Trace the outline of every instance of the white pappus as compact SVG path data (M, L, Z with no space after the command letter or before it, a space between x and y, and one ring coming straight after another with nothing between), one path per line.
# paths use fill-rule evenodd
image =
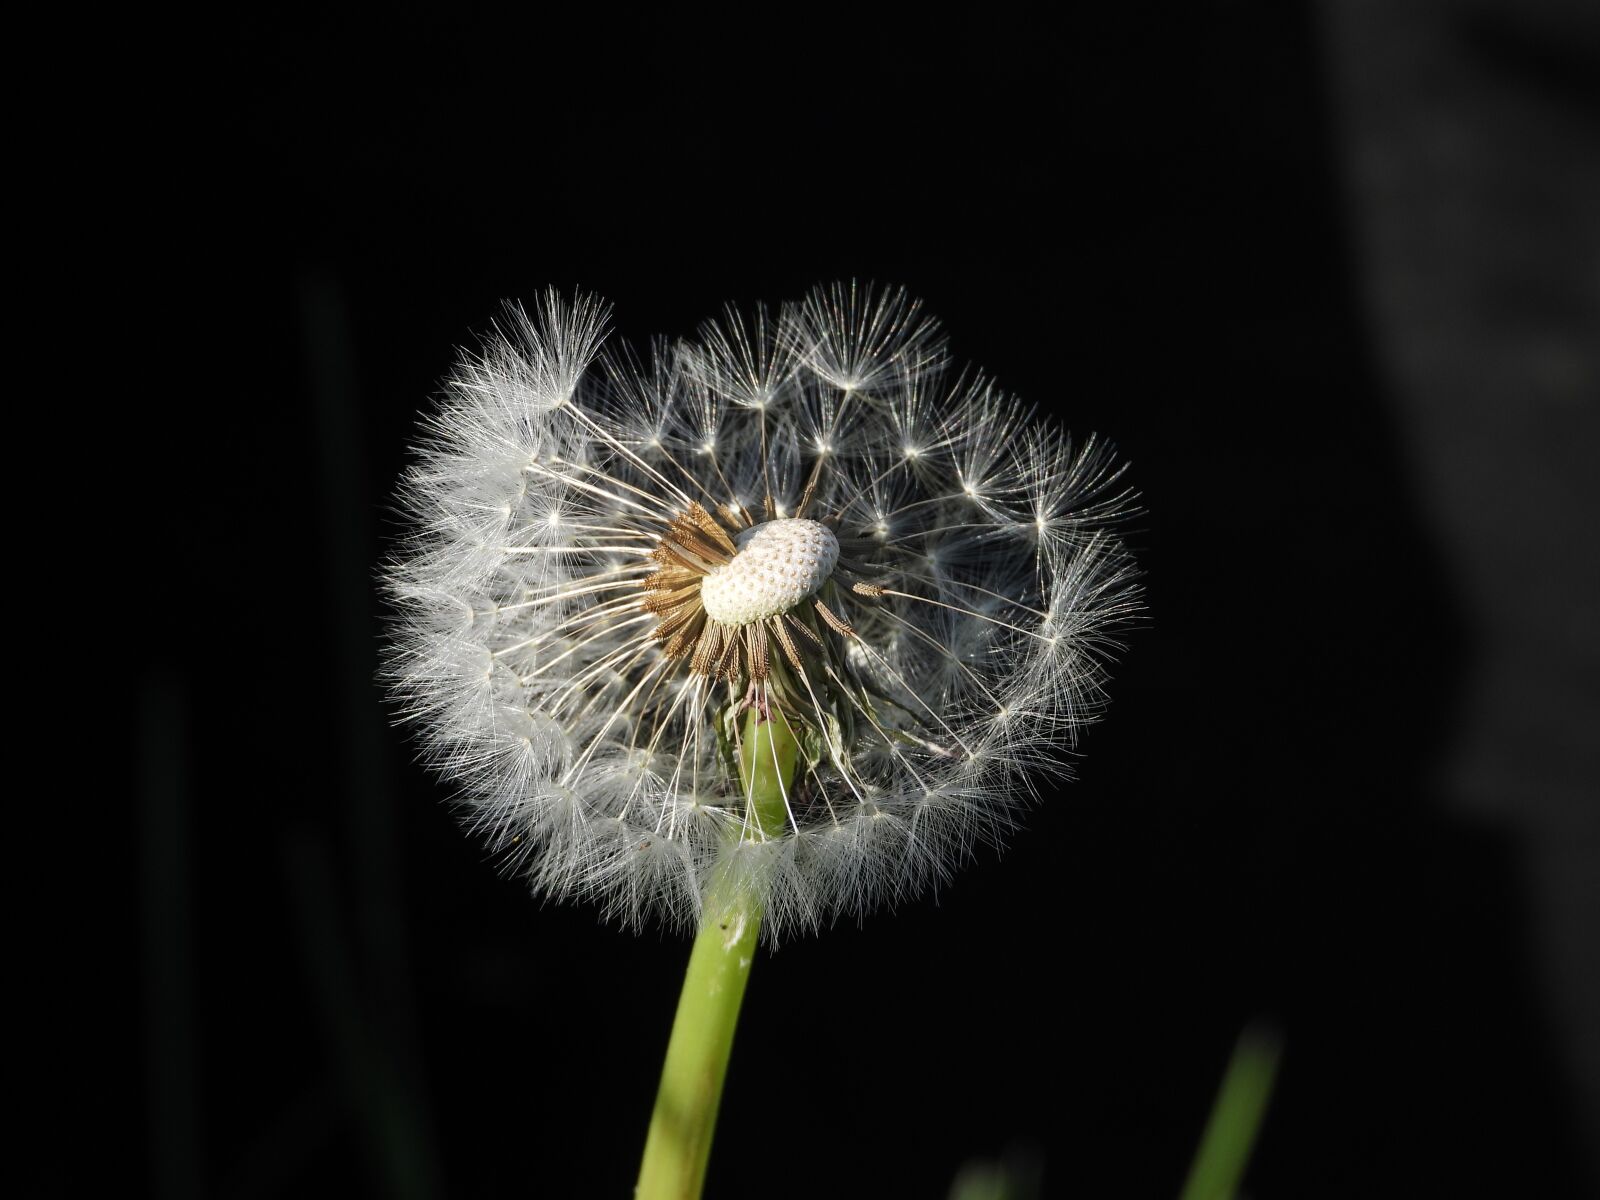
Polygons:
M771 311L728 312L693 339L601 354L608 310L594 299L547 297L462 358L425 427L400 493L407 535L385 574L396 608L386 678L438 771L457 786L464 817L548 898L591 898L622 922L693 925L714 872L737 869L764 892L764 936L774 940L917 893L945 879L975 847L1013 828L1040 772L1061 773L1078 728L1098 714L1116 633L1140 608L1133 564L1113 528L1135 503L1105 442L1075 441L973 372L952 372L939 328L904 292L844 283ZM783 831L753 829L729 750L750 707L782 711L802 746Z

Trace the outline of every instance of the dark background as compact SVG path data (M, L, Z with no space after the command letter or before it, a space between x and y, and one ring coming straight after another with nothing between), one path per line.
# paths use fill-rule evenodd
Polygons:
M728 1085L708 1196L941 1196L968 1159L1032 1155L1050 1196L1175 1195L1235 1037L1254 1018L1282 1029L1286 1056L1246 1189L1254 1196L1582 1195L1595 1179L1600 1090L1595 513L1600 36L1580 4L1081 5L1020 16L981 6L953 19L802 8L722 18L404 6L385 16L274 12L217 29L184 109L194 138L181 224L207 283L174 340L220 362L172 387L159 492L185 501L165 538L186 590L159 591L138 675L138 884L111 919L138 946L140 1002L74 1020L105 1029L126 1086L53 1073L33 1105L52 1129L119 1129L138 1143L46 1142L34 1190L75 1194L111 1165L128 1189L169 1197L628 1195L687 945L601 927L590 910L537 905L458 829L373 684L382 632L376 570L395 527L386 509L420 406L503 299L578 286L612 299L621 337L687 333L724 302L791 299L814 283L853 276L907 285L947 324L957 353L1069 425L1116 441L1149 510L1132 528L1150 608L1116 674L1111 716L1085 738L1078 780L1052 795L1002 858L988 852L940 896L788 945L756 967Z

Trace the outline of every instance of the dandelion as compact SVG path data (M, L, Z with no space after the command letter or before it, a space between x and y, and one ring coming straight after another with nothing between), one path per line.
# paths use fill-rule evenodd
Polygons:
M411 533L388 577L399 611L389 678L433 765L457 787L464 817L543 897L594 900L608 918L700 928L684 1004L706 944L704 971L733 970L732 1012L717 1017L730 1036L757 932L770 942L906 899L941 884L974 848L1013 829L1039 774L1064 771L1063 751L1103 708L1107 659L1138 600L1132 564L1114 530L1134 502L1107 444L1072 440L974 371L953 371L941 330L906 293L848 284L815 290L800 303L726 314L690 340L601 353L608 311L592 299L548 296L461 360L427 426L401 494ZM657 1194L695 1195L699 1177Z

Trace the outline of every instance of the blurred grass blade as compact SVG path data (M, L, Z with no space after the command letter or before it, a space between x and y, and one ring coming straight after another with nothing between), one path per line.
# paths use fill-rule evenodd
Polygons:
M1009 1146L999 1161L975 1159L965 1163L956 1176L947 1200L1041 1200L1044 1166L1043 1157L1035 1146L1024 1144Z
M1260 1025L1247 1027L1238 1039L1181 1195L1181 1200L1232 1200L1236 1195L1269 1101L1282 1049L1282 1037L1276 1029Z

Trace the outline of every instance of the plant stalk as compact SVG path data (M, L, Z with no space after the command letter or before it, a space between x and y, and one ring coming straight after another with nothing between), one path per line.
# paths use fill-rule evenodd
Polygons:
M704 1184L720 1101L743 996L756 951L763 908L763 894L738 874L726 872L712 883L705 900L700 930L694 942L670 1038L635 1193L636 1200L698 1200ZM799 745L786 719L775 708L766 720L753 708L746 716L736 755L749 818L743 838L756 841L782 836L787 818L786 794L794 777Z
M1272 1027L1256 1024L1247 1028L1240 1037L1224 1077L1179 1200L1232 1200L1237 1195L1271 1095L1282 1047L1282 1036Z

